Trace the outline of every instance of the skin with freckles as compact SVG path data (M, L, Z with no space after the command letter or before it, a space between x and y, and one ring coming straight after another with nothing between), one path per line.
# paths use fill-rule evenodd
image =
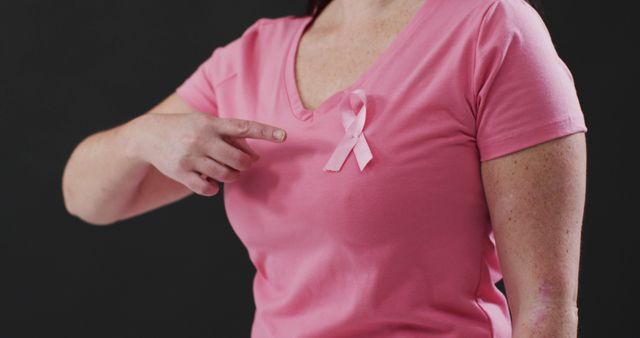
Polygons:
M576 337L578 320L577 303L580 245L586 186L586 142L584 133L576 133L546 142L508 155L483 162L481 168L483 183L493 225L495 238L509 304L513 317L514 337Z
M306 109L315 109L332 94L348 86L369 69L382 52L391 44L401 30L408 24L425 0L372 0L368 1L332 0L301 37L295 63L296 69L296 78L301 99Z
M491 218L514 327L513 338L541 337L577 337L577 291L581 225L584 205L586 180L586 146L583 132L553 140L482 163L481 168L484 187ZM296 60L296 73L301 98L306 108L313 109L320 105L328 96L353 82L374 62L377 57L407 23L423 0L365 1L334 0L323 10L314 23L302 36Z

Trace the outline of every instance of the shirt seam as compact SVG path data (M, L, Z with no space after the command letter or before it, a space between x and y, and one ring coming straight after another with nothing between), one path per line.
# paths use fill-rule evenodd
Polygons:
M244 36L249 30L258 29L263 26L264 22L266 22L266 18L263 17L258 19L244 31L242 35ZM222 79L216 82L217 83L212 83L212 88L214 89L233 77L238 75L238 70L232 70L231 73L226 76ZM221 53L219 57L223 57L222 56L222 52L223 54L229 45L226 45L218 47L219 51L217 52Z
M233 72L216 83L212 85L212 89L214 89L214 90L228 80L238 75L237 71L235 71ZM214 93L215 95L215 92Z
M478 108L477 102L478 96L477 89L475 85L476 76L477 58L477 52L479 48L479 44L480 36L483 30L483 28L491 10L493 9L500 0L493 0L487 7L484 11L477 30L475 39L474 44L472 62L472 69L470 78L470 84L473 101L474 114L477 120Z

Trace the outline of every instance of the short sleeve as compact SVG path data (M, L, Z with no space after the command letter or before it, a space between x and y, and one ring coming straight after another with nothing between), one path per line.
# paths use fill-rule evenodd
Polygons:
M535 9L524 0L495 0L484 13L478 33L474 58L474 68L471 85L475 96L476 139L481 161L490 160L541 143L570 134L587 131L587 129L571 72L557 54L547 27Z
M218 47L213 50L211 55L202 63L198 67L191 75L176 88L176 94L186 101L191 107L197 111L207 113L218 117L218 111L217 100L214 88L214 77L213 70L216 69L215 64L219 56L219 53L222 47Z

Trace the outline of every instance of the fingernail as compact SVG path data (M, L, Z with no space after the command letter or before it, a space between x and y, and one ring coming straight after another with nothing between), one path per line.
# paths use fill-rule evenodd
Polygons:
M284 131L282 130L276 130L274 133L274 137L279 140L283 140L285 135Z

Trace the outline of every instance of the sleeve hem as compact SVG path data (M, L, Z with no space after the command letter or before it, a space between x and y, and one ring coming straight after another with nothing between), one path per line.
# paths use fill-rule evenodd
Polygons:
M185 88L181 86L175 89L175 93L185 101L192 109L196 111L203 112L216 116L215 112L211 112L209 105L204 104L198 97L193 96L191 91L183 90Z
M561 137L580 132L587 132L587 128L583 121L577 120L574 115L570 115L558 120L539 125L537 127L514 130L509 135L493 138L478 144L481 162L493 159Z

